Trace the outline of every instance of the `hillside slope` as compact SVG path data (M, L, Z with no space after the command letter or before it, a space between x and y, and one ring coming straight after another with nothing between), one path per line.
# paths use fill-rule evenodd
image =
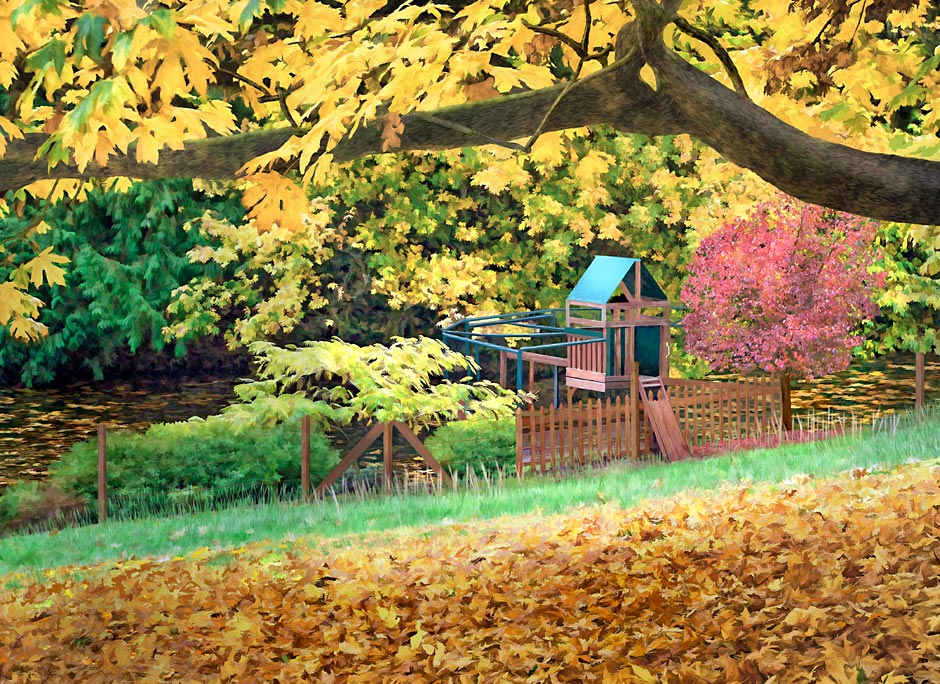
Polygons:
M775 486L737 487L706 495L690 494L624 511L611 505L582 508L566 515L447 525L390 536L359 538L330 550L311 538L276 550L248 547L229 553L202 551L183 558L140 561L52 572L43 581L0 594L0 680L75 682L502 682L905 682L940 681L940 468L934 461L874 475L860 469L831 480L801 480Z

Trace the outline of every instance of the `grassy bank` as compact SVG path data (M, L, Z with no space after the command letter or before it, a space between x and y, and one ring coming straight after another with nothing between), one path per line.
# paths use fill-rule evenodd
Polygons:
M384 682L618 682L622 684L735 682L912 684L938 681L940 575L940 469L935 462L907 465L872 474L858 468L827 478L792 477L785 485L768 483L675 494L626 509L611 503L581 507L556 515L530 514L485 521L453 522L370 535L344 547L310 540L250 545L229 551L198 551L179 558L137 560L60 572L0 592L0 681L342 682L349 684Z
M15 573L30 575L47 568L153 556L171 558L200 548L227 549L263 539L273 544L303 536L339 544L349 543L347 536L405 527L523 515L534 512L558 513L580 505L611 501L625 508L647 499L667 499L684 490L712 490L733 482L782 482L800 475L821 476L853 469L882 470L905 462L940 458L940 411L934 410L923 420L908 417L888 420L824 441L734 453L705 460L646 466L641 468L613 467L598 471L587 471L564 479L529 477L521 483L510 477L476 481L458 491L317 501L307 505L275 504L172 517L129 521L0 539L0 576Z

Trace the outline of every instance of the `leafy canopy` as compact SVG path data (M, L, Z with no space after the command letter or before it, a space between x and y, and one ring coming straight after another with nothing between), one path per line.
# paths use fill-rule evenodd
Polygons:
M873 246L875 223L781 196L772 202L762 203L748 218L733 219L702 241L691 261L682 297L690 310L685 318L686 350L703 358L715 369L745 372L760 370L810 378L846 369L850 361L852 349L863 341L857 330L860 320L872 318L879 310L871 298L873 289L884 285L884 273L872 273L869 267L878 257Z
M455 419L463 412L482 418L497 418L512 415L517 404L528 398L527 394L508 391L489 381L472 382L470 376L456 382L442 379L445 374L479 370L472 359L449 349L441 341L423 338L398 338L389 346L378 344L362 347L340 340L308 342L301 347L279 347L259 340L249 347L256 355L259 380L236 386L235 390L241 402L224 409L223 417L237 424L286 421L309 415L322 424L331 421L342 423L358 420L383 422L400 421L413 426L436 425L447 419Z
M937 10L929 0L889 0L872 4L838 0L691 2L645 0L517 3L500 0L390 5L383 0L353 0L343 3L296 0L162 0L142 8L132 1L1 0L0 9L0 187L44 198L81 191L77 178L132 177L239 178L250 215L261 228L299 229L310 212L303 186L324 184L338 163L374 153L494 145L513 151L478 175L478 181L495 189L515 176L520 154L557 154L558 141L543 134L605 124L621 132L666 135L686 132L717 151L712 177L738 173L728 159L800 198L864 215L927 223L940 212L938 114L931 105L938 95ZM4 284L0 325L13 325L22 336L39 334L33 322L40 302L28 292L30 280L59 282L62 257L39 253L17 279Z

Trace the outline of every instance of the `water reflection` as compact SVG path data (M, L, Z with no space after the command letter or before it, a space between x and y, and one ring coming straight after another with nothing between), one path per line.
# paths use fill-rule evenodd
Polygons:
M868 422L875 417L909 410L913 407L915 394L915 368L912 355L864 363L843 372L811 381L798 381L793 383L792 402L795 411L802 412L806 411L851 413L861 422ZM925 397L927 402L940 402L940 358L928 357L926 362Z
M181 381L177 383L146 383L78 386L57 390L0 389L0 487L21 478L39 479L45 476L48 464L67 451L71 444L94 436L98 424L104 422L112 429L142 430L154 422L169 422L216 413L234 399L233 389L236 378L202 381ZM851 370L813 381L794 381L792 399L795 412L811 411L851 413L860 421L870 421L873 417L911 409L914 399L914 364L911 355L861 364ZM926 401L940 401L940 359L929 357L926 368ZM352 430L336 445L342 451L355 443L364 431ZM381 462L381 441L366 455L369 460Z
M37 479L45 476L48 464L66 452L73 443L95 436L98 423L105 423L112 429L144 430L152 423L185 420L193 416L203 417L216 413L234 399L233 389L237 379L216 379L212 380L153 383L149 382L85 385L78 385L61 389L22 389L0 388L0 485L8 484L15 479Z

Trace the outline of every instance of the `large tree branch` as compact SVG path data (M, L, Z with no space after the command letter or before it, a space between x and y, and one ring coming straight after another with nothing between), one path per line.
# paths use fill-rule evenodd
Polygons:
M490 99L403 117L400 151L433 150L528 138L547 115L544 131L602 124L612 125L622 132L650 135L688 133L716 149L728 159L751 170L779 188L803 200L875 218L930 224L940 223L940 162L864 152L813 138L754 105L667 50L662 42L662 29L674 16L678 1L635 0L638 20L623 28L617 38L616 63L579 81L562 99L558 97L566 85ZM91 163L80 175L72 165L60 164L52 169L35 155L46 136L36 134L8 144L6 156L0 159L0 191L18 188L36 179L49 178L128 176L146 179L185 177L231 180L248 160L277 149L293 135L302 135L303 129L284 129L251 132L190 142L180 151L162 150L159 164L136 163L133 150L111 158L106 169ZM332 152L340 163L382 151L381 121L362 126ZM656 92L638 78L639 68L647 61L658 76Z
M687 132L735 163L754 172L783 191L805 201L872 218L926 224L940 224L940 163L920 159L866 152L814 138L749 102L662 46L658 46L648 57L657 77L658 91L672 100L687 122Z
M0 192L19 188L35 180L47 178L95 178L127 176L146 180L177 177L232 180L247 161L277 149L293 135L303 135L304 129L283 128L262 130L187 142L182 150L161 150L158 164L136 162L133 150L112 157L105 168L91 162L80 174L73 164L61 163L49 170L45 158L36 159L36 154L46 137L42 134L29 134L22 140L9 141L5 157L0 158ZM567 84L439 109L426 114L416 113L401 118L405 126L398 151L447 149L524 138L533 133ZM562 99L548 117L544 130L549 131L601 124L607 124L653 136L680 132L681 128L664 100L647 88L628 92L619 86L621 75L613 65L582 80ZM332 151L336 161L341 163L382 151L382 123L374 122L360 128Z

